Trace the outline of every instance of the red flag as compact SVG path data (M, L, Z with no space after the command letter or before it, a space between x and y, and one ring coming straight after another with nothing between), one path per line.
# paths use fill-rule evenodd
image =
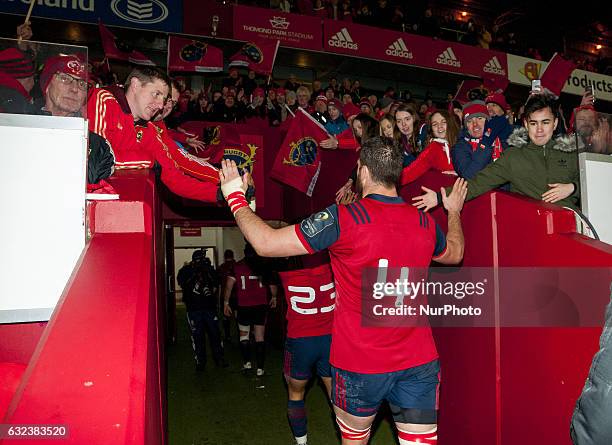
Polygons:
M303 192L308 196L312 196L321 167L320 152L320 142L330 137L323 127L300 107L291 122L288 132L279 149L271 173L272 177Z
M452 98L462 104L476 100L482 100L484 101L489 92L485 89L481 80L471 79L462 81L454 98Z
M168 71L196 72L216 72L223 71L223 55L221 50L202 41L173 36L170 36L168 40Z
M215 164L219 164L224 156L224 152L226 148L230 149L238 147L242 144L241 143L239 135L236 131L232 131L226 124L210 123L206 123L203 129L201 137L202 140L206 146L205 150L199 156L205 158L209 158L209 162ZM238 165L240 163L236 160Z
M504 92L510 82L507 78L499 76L492 76L490 77L485 77L483 84L485 89L488 90L489 94L496 92Z
M542 73L541 80L542 87L547 89L555 95L559 97L566 81L569 77L576 66L576 65L573 61L564 59L561 55L555 53Z
M155 66L155 63L139 51L134 50L130 45L116 38L113 33L109 30L100 22L99 27L101 41L105 55L109 59L120 60L140 65L151 66Z
M256 41L247 43L242 47L240 51L230 58L229 66L242 66L261 74L268 75L272 73L273 68L280 41L276 40L259 39Z

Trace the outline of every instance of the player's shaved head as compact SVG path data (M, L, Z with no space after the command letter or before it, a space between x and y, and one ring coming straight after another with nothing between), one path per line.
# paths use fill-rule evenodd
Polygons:
M385 137L375 137L369 139L363 143L360 152L360 165L368 168L372 180L387 187L394 187L399 181L402 170L403 153L400 147L393 139Z

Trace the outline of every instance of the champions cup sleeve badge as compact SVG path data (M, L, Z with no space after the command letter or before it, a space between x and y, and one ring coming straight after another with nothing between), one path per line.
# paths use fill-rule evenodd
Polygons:
M289 159L283 158L283 164L288 164L294 166L299 166L314 165L317 155L317 143L315 139L311 137L305 137L295 142L291 143L290 146Z
M255 155L258 147L254 144L247 143L249 144L245 144L248 149L249 153L247 153L240 147L233 148L231 147L225 147L223 159L233 160L236 164L241 174L246 171L252 174L253 167L255 160Z
M249 59L252 63L260 64L264 61L264 57L263 52L258 46L253 43L247 43L241 48L241 53Z
M207 44L202 42L194 41L189 44L185 45L179 52L179 57L184 61L193 63L202 60L206 54L207 48Z

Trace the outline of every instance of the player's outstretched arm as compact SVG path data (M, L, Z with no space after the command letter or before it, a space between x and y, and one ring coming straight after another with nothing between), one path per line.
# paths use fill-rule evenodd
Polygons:
M451 193L447 196L444 187L441 190L443 204L448 213L448 222L447 247L445 251L440 257L434 258L434 261L444 264L458 264L463 259L464 247L464 238L461 225L460 213L467 195L467 183L465 179L459 177L454 184Z
M279 257L303 255L308 252L299 239L293 225L277 229L270 227L249 208L245 195L248 179L246 174L241 178L236 165L234 161L222 160L221 167L219 173L222 192L231 210L242 233L258 254L264 257Z

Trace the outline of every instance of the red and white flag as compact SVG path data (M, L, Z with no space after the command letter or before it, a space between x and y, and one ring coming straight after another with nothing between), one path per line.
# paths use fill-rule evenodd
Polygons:
M564 59L561 55L555 53L544 70L541 76L541 83L542 87L547 89L555 95L559 97L567 79L568 79L572 72L576 67L576 65L573 61Z
M234 55L230 59L229 66L242 66L254 71L259 74L268 75L272 73L273 68L280 41L278 40L259 39L255 41L247 43Z
M170 36L168 40L168 71L191 72L218 72L223 71L223 54L221 50L202 41L173 36Z
M142 53L133 49L129 44L115 37L113 33L100 22L99 27L101 41L105 55L108 59L119 60L133 63L138 65L155 66L154 62Z
M323 126L301 108L298 108L292 121L285 138L279 149L272 168L271 177L283 183L291 186L303 192L308 196L312 196L321 167L320 142L330 137Z

